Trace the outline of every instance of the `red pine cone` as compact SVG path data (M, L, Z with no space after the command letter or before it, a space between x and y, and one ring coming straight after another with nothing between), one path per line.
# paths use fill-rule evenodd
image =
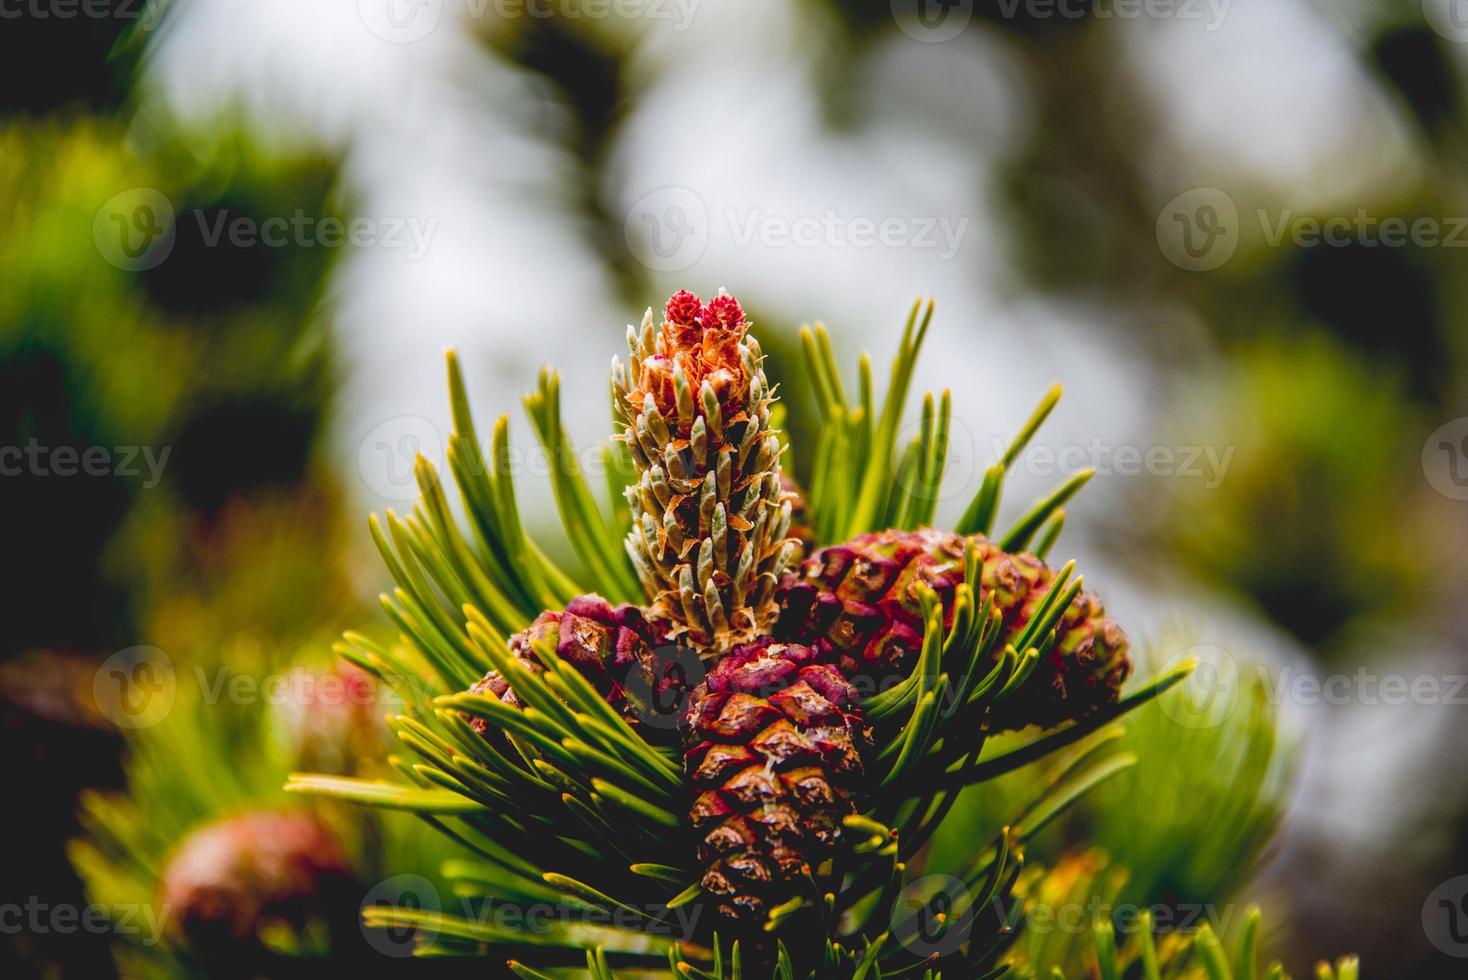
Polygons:
M560 658L575 668L597 688L612 706L632 722L667 718L666 727L671 728L681 696L688 686L679 648L669 641L665 624L648 620L641 609L628 603L614 607L606 600L594 594L573 598L564 611L545 611L526 629L509 639L510 652L534 674L544 670L533 644L550 643ZM523 707L522 701L499 671L491 671L469 689L473 693L491 692L509 705ZM483 719L473 718L469 723L480 735L488 729Z
M245 813L205 826L188 836L170 859L161 878L161 901L168 914L167 927L173 939L201 958L237 958L240 963L265 952L257 937L260 926L282 924L300 933L315 921L350 927L356 906L352 899L353 876L344 847L334 832L308 812L262 811Z
M665 319L657 334L656 353L642 362L638 392L631 393L633 402L640 407L643 395L649 394L669 426L676 426L679 436L687 438L692 420L679 421L674 374L675 367L682 370L694 397L698 399L702 384L708 383L718 399L726 421L732 421L751 406L745 403L744 394L750 381L740 354L739 343L747 328L742 308L734 297L722 292L706 306L691 292L680 290L666 302L664 312Z
M842 833L842 817L855 812L862 788L862 752L867 744L855 688L810 648L766 639L737 648L722 658L689 697L685 723L686 763L697 795L691 809L691 824L702 836L698 854L706 870L701 883L723 915L757 925L769 910L802 893L806 878L831 856Z
M945 625L951 625L954 590L963 580L966 539L955 533L926 528L914 531L888 530L859 536L848 543L818 550L782 582L778 596L783 610L775 632L779 639L811 645L840 666L848 678L862 679L880 687L909 673L921 648L923 621L914 585L921 581L936 591L945 607ZM1056 644L1036 668L1025 688L996 705L990 716L991 729L1019 729L1031 724L1048 727L1085 716L1116 699L1130 668L1127 638L1093 593L1083 592L1075 598L1058 623ZM991 593L1003 619L1004 641L1017 638L1040 604L1055 576L1042 560L1028 553L1009 554L981 535L973 535L982 562L980 602Z

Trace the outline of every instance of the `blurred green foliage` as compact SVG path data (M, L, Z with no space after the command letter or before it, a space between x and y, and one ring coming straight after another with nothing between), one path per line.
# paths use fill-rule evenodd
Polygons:
M1437 494L1423 476L1420 459L1422 442L1437 424L1412 400L1401 376L1323 334L1281 332L1240 345L1199 409L1209 420L1210 437L1230 440L1233 455L1216 488L1183 479L1170 482L1165 516L1154 544L1172 550L1207 581L1244 594L1306 644L1327 654L1341 650L1351 630L1410 620L1418 626L1439 620L1451 607L1450 570L1461 567L1466 528L1453 519L1454 502Z
M140 156L115 122L79 121L0 124L0 258L8 284L0 296L0 431L7 446L106 450L119 468L103 476L69 480L33 470L5 482L7 504L29 517L15 528L17 548L35 557L30 573L17 583L16 615L3 643L8 654L39 645L103 650L128 642L144 624L148 602L136 588L159 565L158 549L188 538L206 521L236 495L289 493L302 484L322 482L311 463L332 387L331 349L316 309L332 257L322 248L235 248L206 241L204 221L219 212L253 217L324 212L330 197L332 166L323 159L269 160L238 140L217 144L206 159L191 156L175 145ZM140 187L156 190L175 205L171 251L150 270L131 272L108 261L106 210L117 195ZM192 569L175 566L175 581L190 581ZM118 546L118 529L129 525L129 546ZM120 472L124 455L134 460L135 475Z
M1280 823L1295 752L1292 742L1281 738L1277 710L1270 701L1270 680L1260 664L1222 649L1197 644L1187 629L1174 626L1145 648L1137 673L1145 678L1190 656L1199 659L1199 669L1187 680L1091 738L1095 742L1113 742L1118 751L1136 756L1136 764L1081 798L1055 826L1039 835L1027 848L1030 858L1052 866L1065 859L1074 841L1085 840L1126 870L1122 877L1097 879L1109 900L1144 906L1156 903L1181 907L1233 901L1258 867L1258 860ZM1012 812L1054 777L1042 764L966 791L955 808L957 815L935 833L929 862L939 868L962 860L973 844L1010 820ZM1032 736L1022 733L1000 739L1000 750L1022 743ZM1079 873L1085 862L1069 866Z
M456 848L453 842L416 817L311 801L283 792L284 774L304 766L372 778L392 773L382 759L391 742L383 716L402 702L396 693L346 664L334 665L322 645L289 652L236 638L188 666L178 664L172 709L156 724L129 732L126 794L90 791L81 800L85 835L71 844L70 855L86 884L89 900L114 912L143 909L164 920L179 911L162 905L160 880L175 849L194 831L237 813L311 806L346 846L363 899L375 884L394 875L419 874L445 895L449 894L437 868ZM202 977L191 956L165 928L163 943L146 929L118 928L112 946L120 974L127 977ZM300 972L289 965L296 955L331 956L337 965L367 958L383 963L355 927L347 935L283 936L270 934L262 921L260 941L278 953L280 973Z

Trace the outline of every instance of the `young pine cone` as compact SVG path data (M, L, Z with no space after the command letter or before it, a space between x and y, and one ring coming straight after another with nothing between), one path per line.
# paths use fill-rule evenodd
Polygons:
M1003 622L1002 643L1017 638L1039 606L1054 579L1054 572L1040 559L1027 553L1009 554L979 534L967 539L955 533L926 528L913 531L889 530L862 535L844 544L819 549L783 580L778 594L782 613L775 634L782 640L810 645L842 668L848 678L864 677L879 686L908 674L914 665L922 644L923 619L915 585L920 582L932 588L944 603L946 624L951 623L954 589L963 582L965 543L974 541L982 564L979 600L992 595ZM1083 591L1072 601L1057 625L1055 646L1043 656L1024 688L996 705L989 719L992 730L1017 729L1032 725L1048 727L1085 716L1116 699L1130 669L1127 638L1093 593Z
M842 818L855 812L862 792L862 754L867 744L855 690L832 665L820 663L812 648L766 640L739 647L722 658L689 697L685 724L686 762L696 796L690 815L694 827L702 836L698 854L705 869L702 884L725 916L759 925L770 909L806 891L804 883L833 853L841 833Z
M680 649L668 639L667 625L648 619L638 607L626 604L614 607L599 595L575 597L563 611L545 611L526 629L509 639L510 652L533 674L544 670L534 645L549 644L560 658L592 683L612 707L633 723L670 720L659 727L671 728L682 695L688 686L684 661L679 657ZM499 671L491 671L469 689L472 694L492 693L511 706L523 707L522 700ZM482 719L471 718L469 724L483 736L488 728Z

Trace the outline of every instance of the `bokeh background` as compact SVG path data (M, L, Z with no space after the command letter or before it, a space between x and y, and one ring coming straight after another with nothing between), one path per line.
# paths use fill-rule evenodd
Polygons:
M279 773L321 753L292 710L251 711L225 725L216 705L177 704L165 726L192 771L95 696L114 665L161 655L180 673L334 672L328 647L342 628L383 621L373 599L387 581L364 526L367 511L411 506L413 455L442 460L449 420L441 356L458 348L480 413L510 412L517 445L535 444L518 404L545 361L563 372L568 424L583 446L607 432L606 368L628 324L677 287L736 292L767 339L797 442L812 426L796 328L824 320L849 367L862 349L888 359L913 296L935 295L939 309L917 385L954 390L955 426L940 515L952 519L1051 381L1067 395L1014 474L1017 501L1092 466L1062 544L1157 661L1201 655L1208 685L1234 685L1280 744L1258 758L1224 738L1201 746L1186 773L1138 779L1086 827L1116 849L1152 847L1152 891L1267 903L1274 949L1299 976L1319 957L1357 950L1369 976L1462 976L1467 938L1468 810L1468 581L1468 5L1458 0L966 0L844 4L812 0L32 0L0 7L0 484L9 562L0 645L0 711L10 765L3 904L145 901L169 845L195 821L277 792ZM8 929L0 937L0 974L90 977L164 970L100 932ZM407 867L432 876L438 846L391 822L347 828L364 881ZM1237 836L1218 835L1218 807L1242 797L1266 802L1271 818ZM555 521L548 483L527 454L521 503L534 521ZM342 771L355 771L360 719L343 718L331 735ZM1202 840L1232 875L1189 876L1184 845ZM1154 742L1175 740L1178 719L1156 714Z

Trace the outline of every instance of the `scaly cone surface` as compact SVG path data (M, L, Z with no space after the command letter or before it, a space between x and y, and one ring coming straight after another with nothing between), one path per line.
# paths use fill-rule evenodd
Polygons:
M768 638L739 648L722 658L689 699L687 718L687 764L697 796L691 810L692 826L704 835L698 854L706 869L701 883L726 917L761 922L770 909L802 893L802 882L832 855L841 835L843 817L854 812L862 790L862 753L869 745L857 704L858 692L835 667L819 662L816 651L799 645L777 643Z
M640 608L627 604L614 607L599 595L587 595L574 598L563 611L544 611L529 627L508 639L509 652L533 674L545 669L534 646L545 643L564 661L588 679L614 709L633 724L673 712L687 685L683 668L677 658L678 648L669 642L666 624L648 620ZM524 707L520 698L500 672L494 669L468 689L471 694L490 693L515 708ZM482 719L471 718L468 723L483 736L488 728Z
M782 581L778 594L782 613L774 634L781 640L810 645L851 678L862 677L880 685L910 672L921 648L923 618L915 587L921 582L934 590L943 602L946 619L951 622L954 590L963 580L965 545L972 539L981 561L981 595L991 596L1002 618L1004 643L1021 634L1054 581L1054 572L1040 559L1028 553L1008 553L979 534L969 537L924 527L914 531L889 530L861 535L846 543L818 550ZM1120 688L1130 672L1127 637L1093 592L1079 592L1059 619L1054 644L1023 687L994 707L988 722L992 730L1017 729L1032 725L1048 727L1083 718L1118 699Z
M792 509L782 490L779 469L780 444L770 427L769 410L774 398L762 369L763 356L737 300L723 291L706 305L685 290L667 300L661 325L655 327L649 310L639 330L629 329L629 362L614 361L612 372L614 413L640 476L627 493L634 524L626 546L646 590L653 618L671 623L673 635L683 636L705 656L720 655L765 633L776 617L775 589L781 575L799 553L799 544L787 539Z

